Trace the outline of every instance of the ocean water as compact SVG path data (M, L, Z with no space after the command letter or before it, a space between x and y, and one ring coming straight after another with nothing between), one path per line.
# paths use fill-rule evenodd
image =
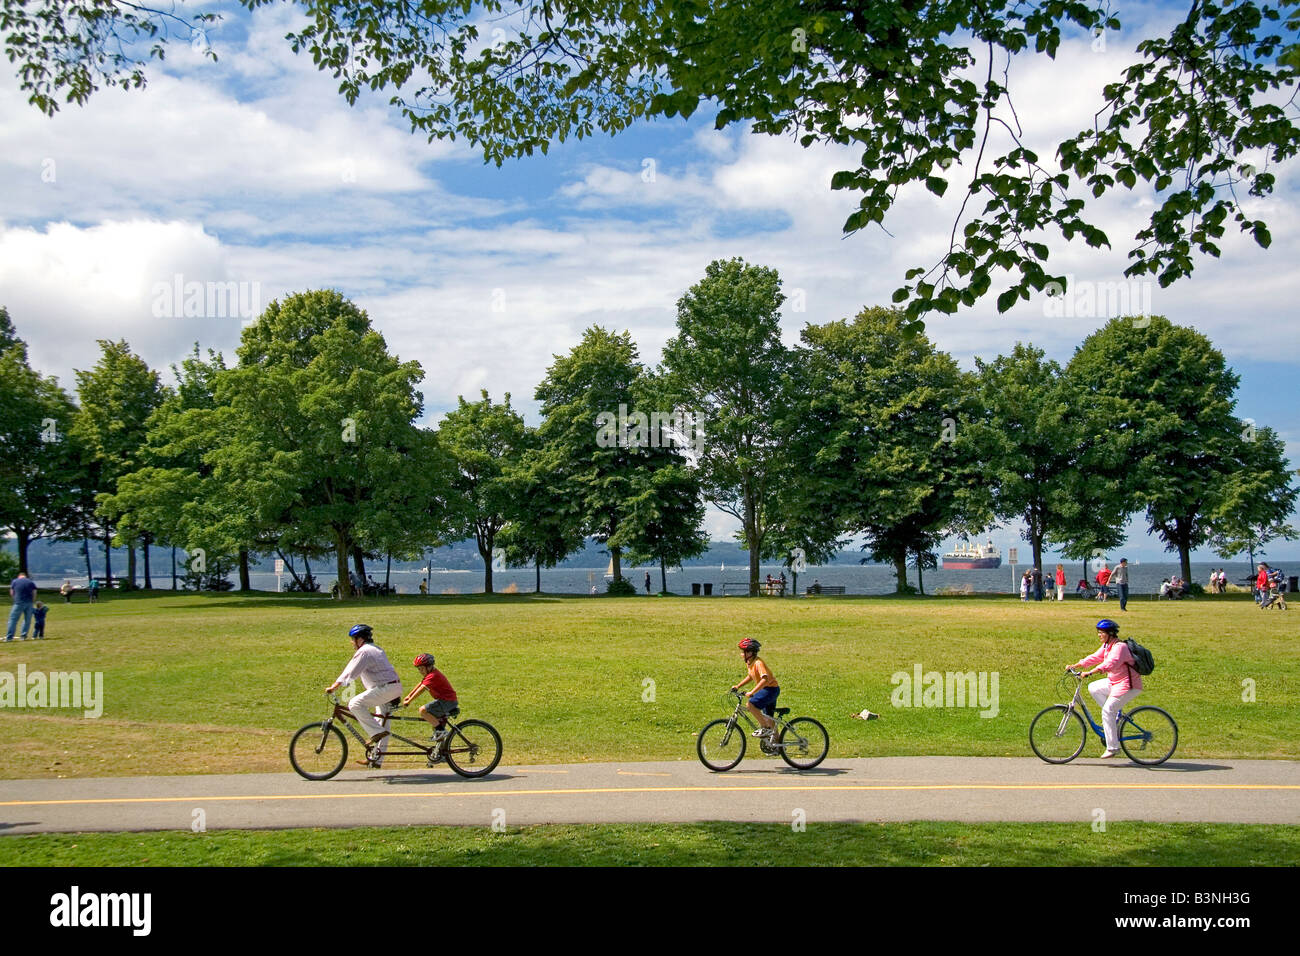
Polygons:
M844 586L847 594L882 595L894 593L895 576L891 566L834 564L811 567L798 577L801 592L815 581L828 586ZM945 588L968 588L977 593L1019 594L1019 577L1025 567L1018 564L1014 578L1009 565L989 570L935 570L924 572L925 592L932 595ZM746 593L748 574L746 566L691 566L667 574L668 591L690 595L692 583L712 583L715 597ZM543 569L542 591L555 594L575 594L604 593L607 582L603 567ZM429 576L431 594L466 594L483 592L483 571L433 571ZM1131 594L1157 592L1161 581L1179 571L1177 562L1130 564ZM536 573L531 569L512 569L494 572L494 590L499 593L511 591L533 592ZM1223 566L1231 583L1242 584L1249 570L1245 561L1229 564L1192 563L1193 580L1206 585L1211 569ZM390 581L401 594L416 594L424 574L412 571L393 571ZM253 573L250 581L256 590L277 591L275 574ZM1083 571L1081 563L1066 564L1067 594L1072 592ZM624 576L643 594L646 568L625 569ZM759 575L778 577L783 568L778 565L762 565ZM170 588L170 575L154 575L155 588ZM650 569L652 592L659 591L660 577L658 567ZM39 587L56 591L62 580L38 580ZM382 566L369 572L374 579L383 582ZM908 580L914 587L918 581L915 569L909 569ZM322 575L317 579L332 584L333 576ZM291 579L286 573L279 581L286 587ZM72 580L81 588L87 582L82 578ZM1284 567L1287 574L1300 570Z

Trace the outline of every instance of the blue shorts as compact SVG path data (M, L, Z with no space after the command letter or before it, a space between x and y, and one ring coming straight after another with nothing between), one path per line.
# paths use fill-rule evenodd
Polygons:
M752 695L749 699L750 704L768 716L772 716L780 691L780 687L765 687Z

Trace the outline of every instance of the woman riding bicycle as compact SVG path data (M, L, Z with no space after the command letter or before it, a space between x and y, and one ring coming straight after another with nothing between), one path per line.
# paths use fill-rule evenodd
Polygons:
M1101 756L1105 760L1119 755L1118 715L1123 705L1137 696L1143 689L1142 681L1127 643L1118 639L1119 624L1109 619L1101 619L1096 626L1103 643L1096 652L1069 666L1068 670L1077 671L1089 666L1093 669L1079 675L1085 678L1101 671L1109 676L1090 683L1087 689L1101 707L1106 749Z

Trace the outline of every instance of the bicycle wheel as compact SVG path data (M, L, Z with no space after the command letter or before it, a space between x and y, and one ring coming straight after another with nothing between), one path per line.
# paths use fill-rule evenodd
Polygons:
M292 766L299 775L311 780L324 780L332 778L345 766L348 750L347 740L337 727L323 722L316 722L303 727L294 736L289 747L289 755Z
M1177 744L1178 732L1176 723L1168 713L1157 707L1147 706L1136 708L1127 714L1119 729L1121 747L1130 759L1141 765L1154 766L1163 763L1173 754Z
M744 756L747 744L747 736L742 725L726 719L720 719L707 724L700 732L697 739L697 753L701 762L711 770L719 772L727 771L738 765Z
M471 719L459 723L456 729L444 743L442 752L451 768L459 775L469 778L484 777L494 769L502 757L502 743L498 732L489 724L483 721Z
M1058 764L1068 763L1081 753L1085 745L1087 732L1081 715L1064 705L1054 705L1043 710L1032 721L1029 736L1032 749L1039 758L1049 763Z
M822 762L827 755L829 747L829 736L823 725L813 718L799 717L786 723L777 739L781 755L785 762L795 769L804 770L812 769Z

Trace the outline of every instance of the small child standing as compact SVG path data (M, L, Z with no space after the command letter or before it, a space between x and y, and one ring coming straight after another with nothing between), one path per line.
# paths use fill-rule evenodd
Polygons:
M34 606L34 639L44 639L45 622L49 607L41 602L37 602Z
M435 728L431 739L437 742L447 736L448 732L444 727L448 716L459 707L457 695L444 674L435 667L435 660L432 654L422 653L414 659L413 664L419 671L422 676L421 682L402 701L403 706L407 705L424 690L428 690L433 700L421 706L419 710L421 717Z

